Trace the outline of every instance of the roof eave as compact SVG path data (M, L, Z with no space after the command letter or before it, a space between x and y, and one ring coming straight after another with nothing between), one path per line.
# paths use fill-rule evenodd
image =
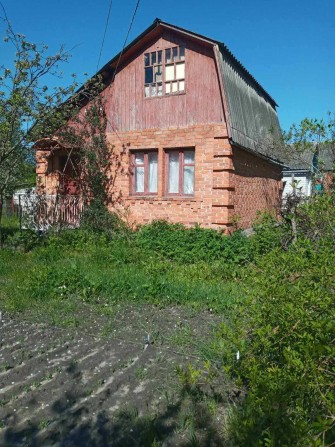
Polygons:
M271 163L282 167L283 169L285 166L285 164L281 161L277 159L271 157L261 153L255 150L248 148L237 143L232 139L230 139L230 142L232 145L241 149L265 160Z

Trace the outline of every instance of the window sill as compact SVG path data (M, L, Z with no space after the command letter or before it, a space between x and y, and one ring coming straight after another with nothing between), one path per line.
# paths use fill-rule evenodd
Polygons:
M197 201L194 195L190 196L180 195L181 196L174 195L176 196L161 196L163 197L144 195L145 196L133 195L129 195L127 200L136 200L157 201L174 201L195 202Z
M182 92L172 93L171 94L158 96L148 97L143 96L145 100L151 100L167 98L171 97L180 96L186 95L186 91Z

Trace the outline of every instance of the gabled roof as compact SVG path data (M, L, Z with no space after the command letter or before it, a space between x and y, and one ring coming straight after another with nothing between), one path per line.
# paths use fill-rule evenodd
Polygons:
M229 133L232 143L268 157L268 155L260 150L260 141L266 139L271 131L274 137L280 136L280 128L276 109L277 103L230 51L224 43L168 23L156 18L149 27L99 70L95 76L101 75L104 83L108 84L113 78L115 71L124 58L128 58L142 46L144 41L158 36L162 29L168 29L185 35L189 38L197 40L214 47L214 52L222 87L222 94L225 105L225 111Z
M225 44L221 42L208 37L163 21L157 17L153 23L130 43L120 52L116 55L99 70L96 74L102 74L110 69L118 60L122 55L126 55L126 53L138 43L142 41L142 39L158 27L160 26L174 30L205 42L218 45L220 47L220 51L225 54L225 57L230 58L236 66L241 70L251 83L255 84L258 88L268 99L272 103L274 107L279 106L269 94L257 81L234 55L233 55Z

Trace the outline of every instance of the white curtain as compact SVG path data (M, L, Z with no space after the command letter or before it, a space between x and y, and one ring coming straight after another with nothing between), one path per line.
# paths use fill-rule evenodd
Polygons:
M194 166L184 166L183 175L183 193L186 194L193 194L194 192ZM184 164L194 164L194 152L193 150L191 151L185 151L184 154Z
M148 171L149 169L148 176L148 192L155 193L157 192L157 185L158 171L157 167L158 167L157 153L149 153L148 156Z
M144 154L142 153L136 153L135 155L135 192L144 192L144 166L136 166L137 165L144 165Z
M136 167L135 174L135 192L144 192L144 167Z
M194 192L194 166L184 166L183 186L183 193L186 194L193 194Z
M169 171L168 188L168 192L171 193L178 193L179 191L179 153L177 152L173 152L169 153Z

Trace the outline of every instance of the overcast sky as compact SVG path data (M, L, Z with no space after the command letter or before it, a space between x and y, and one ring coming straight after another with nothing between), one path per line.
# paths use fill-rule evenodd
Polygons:
M321 118L326 116L327 111L335 112L335 0L205 0L171 0L167 2L148 0L141 0L128 42L136 37L158 17L163 20L224 42L233 53L279 104L278 112L282 127L286 129L293 123L297 123L307 116ZM53 52L63 43L73 55L69 64L64 67L64 85L70 81L70 74L75 72L81 75L86 72L90 75L95 74L110 0L1 0L16 32L24 33L30 41L48 44ZM108 30L99 68L121 50L137 0L113 0ZM1 40L0 47L0 64L8 65L13 56ZM5 26L0 22L0 34L4 35Z

